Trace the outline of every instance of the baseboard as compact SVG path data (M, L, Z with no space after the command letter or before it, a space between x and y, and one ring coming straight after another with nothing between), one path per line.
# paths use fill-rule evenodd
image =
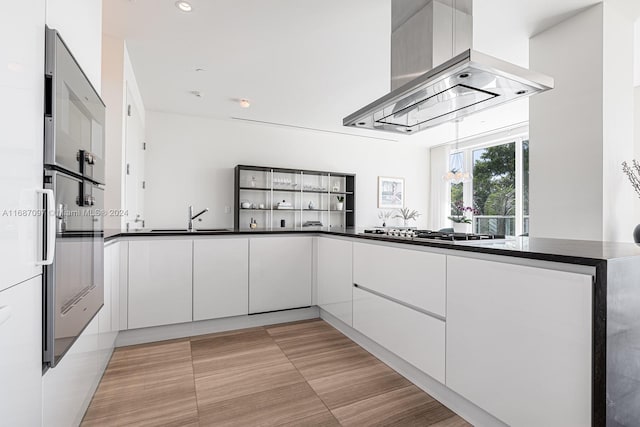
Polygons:
M116 347L126 346L174 339L253 327L317 318L319 317L319 310L317 306L305 308L258 314L230 317L226 318L192 322L154 327L120 331L116 340Z
M498 427L508 426L474 404L391 352L370 339L324 310L320 309L320 317L335 328L386 364L401 375L473 425L477 426Z

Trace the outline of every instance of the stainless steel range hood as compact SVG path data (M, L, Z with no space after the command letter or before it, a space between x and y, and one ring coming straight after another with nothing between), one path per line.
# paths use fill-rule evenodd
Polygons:
M343 125L404 134L414 134L422 130L464 117L476 112L551 89L555 86L552 78L470 49L472 32L471 0L392 0L393 9L392 58L392 87L399 86L386 95L343 119ZM456 51L460 53L442 63L443 56L449 56ZM439 66L431 67L435 61L441 62Z

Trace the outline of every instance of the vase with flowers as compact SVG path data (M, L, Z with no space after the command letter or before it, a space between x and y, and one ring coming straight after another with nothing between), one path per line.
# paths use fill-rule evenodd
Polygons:
M378 213L378 217L381 221L382 219L382 227L386 227L387 226L386 222L392 217L393 213L393 211L389 210L383 210Z
M640 197L640 163L633 158L631 166L625 160L622 164L623 171L627 176L636 194ZM640 243L640 223L634 229L633 236L635 243Z
M480 212L478 210L470 206L464 206L463 201L458 201L451 204L452 210L451 209L452 214L448 217L452 222L454 232L459 233L470 233L472 230L472 216L477 214Z

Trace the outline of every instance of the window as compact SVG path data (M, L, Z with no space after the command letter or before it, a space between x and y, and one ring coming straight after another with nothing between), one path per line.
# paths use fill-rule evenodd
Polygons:
M454 163L453 155L468 160L465 167L472 170L472 178L468 183L450 183L450 203L462 201L465 206L472 206L479 212L473 216L473 232L511 236L529 233L529 204L528 200L529 188L529 144L526 138L519 138L505 142L476 145L451 154L450 163Z

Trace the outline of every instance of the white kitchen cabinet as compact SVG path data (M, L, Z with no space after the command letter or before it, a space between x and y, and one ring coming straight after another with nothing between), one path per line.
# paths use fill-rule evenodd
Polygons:
M129 241L121 241L119 244L119 259L117 267L113 267L119 272L119 282L118 280L119 289L117 297L118 310L119 314L117 322L114 326L119 330L124 330L128 329L128 292L129 248Z
M42 227L43 217L37 214L41 197L36 191L43 188L43 142L44 56L45 0L33 0L4 3L0 18L0 115L2 122L0 129L0 200L2 204L0 210L0 257L2 264L0 275L0 291L42 273L42 268L35 263L42 258L39 231Z
M38 276L30 280L0 292L0 424L10 426L39 426L41 422L42 393L41 388L42 357L41 310L42 277Z
M194 240L193 252L193 320L203 320L248 314L248 304L249 240L244 238L232 239L221 239Z
M110 246L110 264L107 266L105 258L105 272L108 267L110 271L111 287L111 326L110 330L117 335L117 333L120 329L120 301L121 297L120 294L121 282L120 284L121 276L121 249L122 243L116 242Z
M42 394L43 398L42 423L43 427L74 426L79 426L86 410L97 387L103 372L100 365L99 348L99 316L96 316L86 327L65 355L55 367L46 371L42 378Z
M446 271L446 259L445 255L430 253L417 250L404 249L382 245L358 243L354 243L353 258L353 282L361 286L412 305L418 308L443 317L445 316Z
M146 241L129 241L128 308L128 328L131 329L186 322L192 321L192 240L163 240L155 239Z
M359 288L353 288L353 327L362 333L443 384L445 380L445 322L400 304L371 293Z
M352 327L352 290L353 286L352 273L353 262L352 264L353 243L349 241L324 237L318 237L318 258L317 281L318 303L320 307Z
M449 256L447 274L446 385L509 425L526 426L591 426L591 343L592 277L588 275Z
M311 306L312 274L312 237L306 236L276 237L252 238L249 243L250 248L249 269L249 313L256 313Z
M119 284L119 243L106 244L104 250L104 304L99 313L99 320L98 324L99 328L98 342L100 359L99 366L102 370L106 367L114 347L116 337L118 332L117 323L119 316L118 302Z

